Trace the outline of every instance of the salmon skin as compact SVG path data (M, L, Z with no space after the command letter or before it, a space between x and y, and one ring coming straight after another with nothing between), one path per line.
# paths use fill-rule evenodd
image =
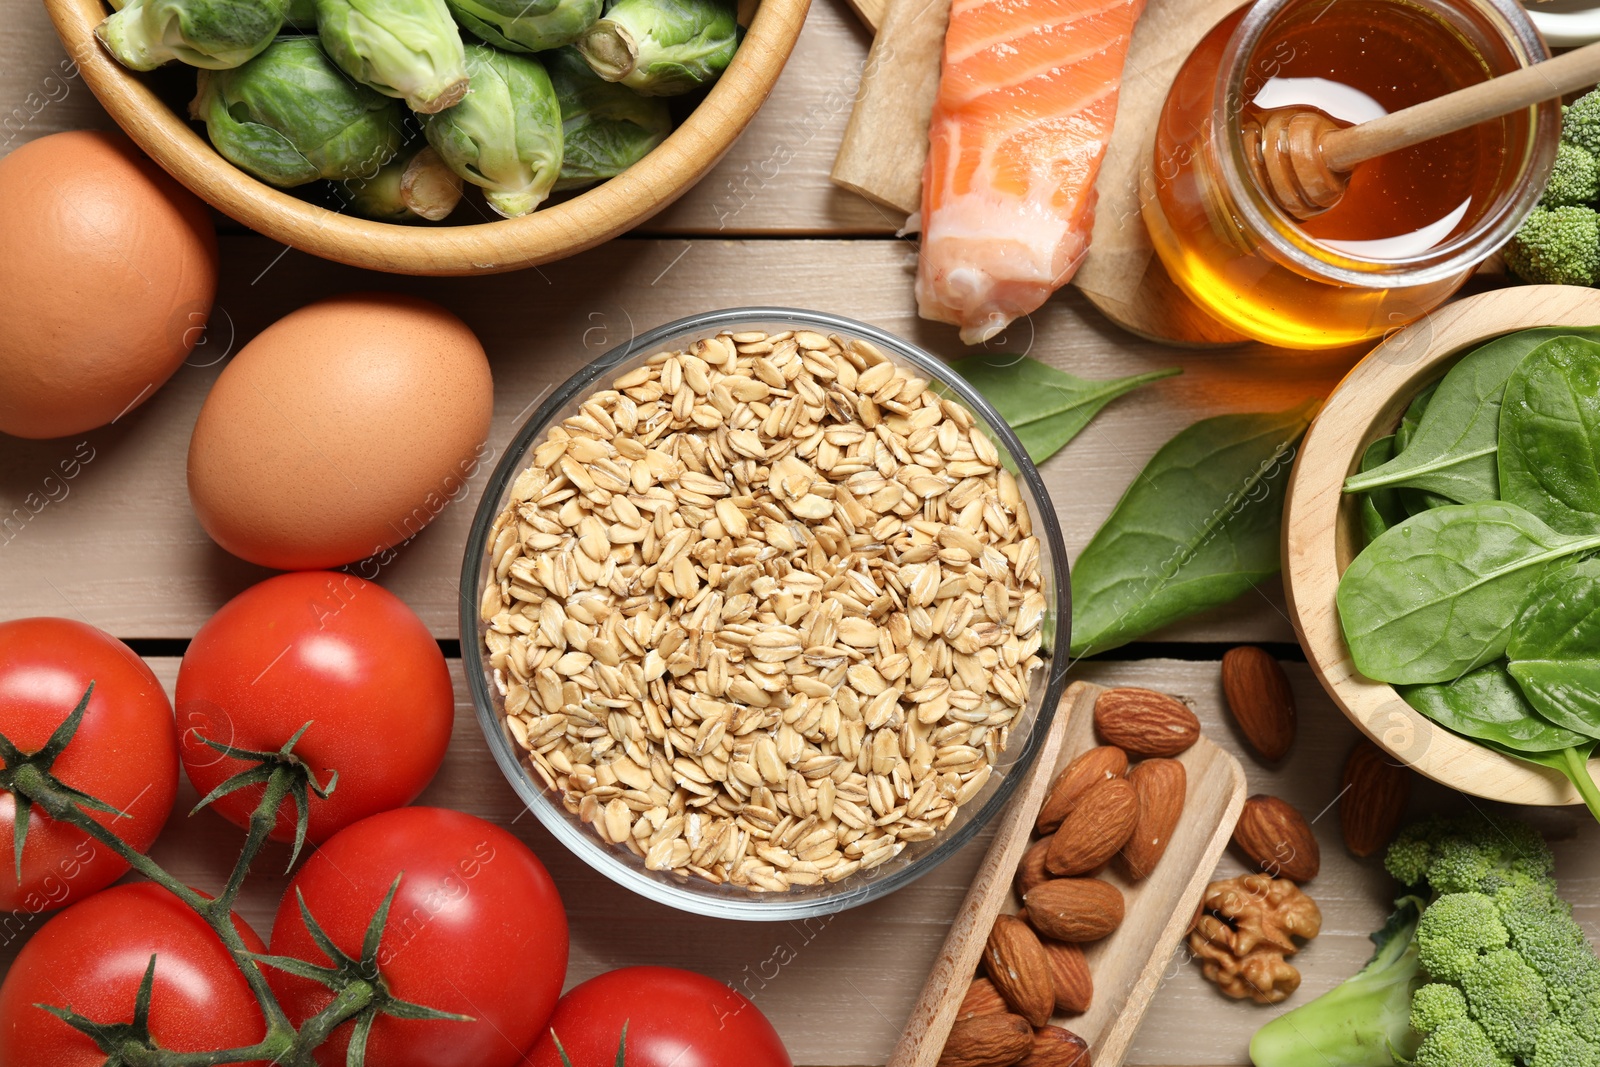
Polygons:
M1038 307L1072 277L1086 253L1094 217L1096 179L1112 129L1129 39L1145 0L954 0L945 42L941 82L932 118L921 205L921 242L916 291L921 316L959 326L964 343L979 344Z

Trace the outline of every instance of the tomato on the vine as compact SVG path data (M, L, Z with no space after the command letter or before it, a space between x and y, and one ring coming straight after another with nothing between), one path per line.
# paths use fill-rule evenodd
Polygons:
M542 1030L560 994L568 958L568 927L559 895L546 870L530 849L507 831L473 816L445 809L409 807L370 817L341 831L319 848L294 877L276 916L271 937L271 953L327 965L303 919L296 894L336 947L358 959L368 925L398 875L400 879L376 957L383 986L394 997L430 1008L472 1017L470 1021L402 1019L380 1015L375 1019L366 1048L366 1067L508 1067L519 1064ZM333 992L311 980L268 969L268 977L291 1021L297 1025L329 1004ZM317 1051L317 1063L330 1067L344 1064L352 1023L346 1022Z
M163 828L176 797L178 760L171 705L153 672L128 646L95 627L67 619L32 618L0 623L0 733L25 755L39 753L80 702L92 681L95 687L75 734L48 770L65 785L101 800L123 814L91 811L90 815L140 852L148 849ZM36 913L64 906L107 886L128 869L112 851L74 827L54 822L36 806L30 806L20 883L16 875L13 831L17 815L16 798L0 785L0 911Z
M431 780L443 760L455 714L452 685L442 652L420 619L393 593L355 576L333 572L301 572L275 576L238 594L199 629L183 658L176 689L182 761L189 778L203 796L252 763L217 752L206 741L248 751L276 752L309 722L292 751L321 786L338 777L330 796L311 796L308 837L319 842L359 819L410 803ZM258 783L221 797L211 805L236 825L246 825L264 790ZM286 841L294 837L296 813L293 803L281 807L273 838Z
M610 971L577 985L560 1000L545 1032L527 1059L531 1067L564 1067L563 1048L573 1067L613 1067L626 1029L624 1067L793 1067L788 1054L774 1027L751 1001L730 987L698 973L669 967L639 966Z
M266 1025L260 1006L225 946L203 919L169 891L150 881L113 887L77 903L48 921L21 950L0 987L0 1067L101 1067L107 1057L88 1036L37 1005L63 1006L96 1023L127 1023L133 1020L137 994L153 955L157 958L147 1020L151 1037L159 1047L178 1052L202 1052L251 1046L265 1037ZM250 952L265 951L260 939L235 915L235 926Z

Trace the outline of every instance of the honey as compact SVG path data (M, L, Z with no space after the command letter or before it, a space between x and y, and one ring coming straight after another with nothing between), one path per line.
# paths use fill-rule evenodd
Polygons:
M1279 107L1314 107L1342 125L1360 123L1484 80L1544 56L1543 45L1520 9L1501 0L1264 0L1227 18L1203 39L1179 72L1160 118L1153 157L1144 174L1144 215L1155 247L1174 282L1216 319L1250 337L1289 348L1320 348L1352 344L1404 325L1442 303L1515 228L1533 205L1553 159L1559 117L1550 102L1357 165L1341 202L1310 221L1295 221L1257 187L1245 162L1240 127Z

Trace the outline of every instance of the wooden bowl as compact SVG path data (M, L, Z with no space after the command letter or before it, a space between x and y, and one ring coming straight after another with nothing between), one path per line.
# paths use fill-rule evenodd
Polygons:
M1566 779L1556 772L1498 754L1439 727L1412 709L1390 685L1369 680L1355 669L1343 636L1335 602L1338 579L1360 548L1358 497L1342 494L1342 486L1371 442L1392 432L1414 394L1445 373L1460 354L1497 335L1539 326L1589 326L1600 324L1600 290L1563 286L1520 286L1458 300L1390 336L1353 369L1333 392L1306 434L1288 489L1284 527L1284 581L1293 622L1311 665L1327 692L1360 730L1397 759L1430 778L1459 791L1503 802L1537 805L1575 804L1581 801Z
M260 233L298 249L353 266L398 273L426 275L465 275L502 272L549 262L591 248L631 228L668 206L708 171L735 141L771 91L798 37L811 0L762 0L732 63L692 114L655 150L623 174L573 198L519 218L465 226L416 226L371 221L331 211L264 183L232 165L212 148L203 133L156 95L144 77L121 66L100 46L92 31L109 13L101 0L43 0L58 33L97 99L137 144L176 179L221 212Z

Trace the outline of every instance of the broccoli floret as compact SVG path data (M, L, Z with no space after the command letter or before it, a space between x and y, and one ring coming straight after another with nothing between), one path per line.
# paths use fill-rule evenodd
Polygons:
M1582 929L1572 917L1570 905L1553 894L1546 882L1524 880L1503 888L1494 895L1495 906L1510 934L1510 945L1546 981L1552 1004L1559 1009L1576 1000L1600 1000L1600 962L1590 949Z
M1509 269L1526 282L1594 286L1600 279L1600 214L1589 206L1562 206L1551 208L1535 208L1505 248L1505 260Z
M1449 1021L1428 1035L1418 1047L1413 1063L1414 1067L1511 1067L1512 1061L1499 1053L1483 1029L1469 1019L1464 1018Z
M1561 140L1584 150L1600 158L1600 92L1591 91L1563 110Z
M1559 144L1552 172L1540 202L1547 207L1578 205L1592 205L1600 195L1600 163L1590 151L1564 141Z
M1374 935L1379 951L1361 972L1325 995L1266 1024L1253 1039L1250 1052L1256 1067L1298 1067L1323 1063L1362 1067L1600 1067L1600 963L1555 887L1552 855L1538 834L1523 823L1472 817L1464 820L1435 819L1403 830L1385 857L1389 871L1421 895L1402 898L1384 930Z
M1468 1017L1468 1008L1466 1000L1459 988L1446 983L1429 983L1415 991L1411 1004L1410 1025L1417 1033L1425 1036L1446 1023L1456 1019Z
M1553 858L1539 834L1524 823L1480 816L1457 819L1433 818L1404 829L1387 852L1386 865L1393 876L1407 886L1429 888L1436 895L1469 891L1493 892L1519 875L1535 880L1548 880L1553 870Z
M1461 892L1439 897L1424 913L1418 927L1417 938L1422 966L1434 979L1459 982L1481 965L1485 954L1508 946L1510 936L1491 898L1478 893Z
M1539 1032L1551 1018L1551 1009L1544 981L1515 950L1505 948L1487 954L1461 981L1471 1015L1503 1054L1513 1057L1530 1057L1535 1049Z
M1600 1067L1600 1049L1584 1039L1561 1021L1551 1021L1540 1031L1537 1041L1537 1051L1529 1062L1531 1067Z

